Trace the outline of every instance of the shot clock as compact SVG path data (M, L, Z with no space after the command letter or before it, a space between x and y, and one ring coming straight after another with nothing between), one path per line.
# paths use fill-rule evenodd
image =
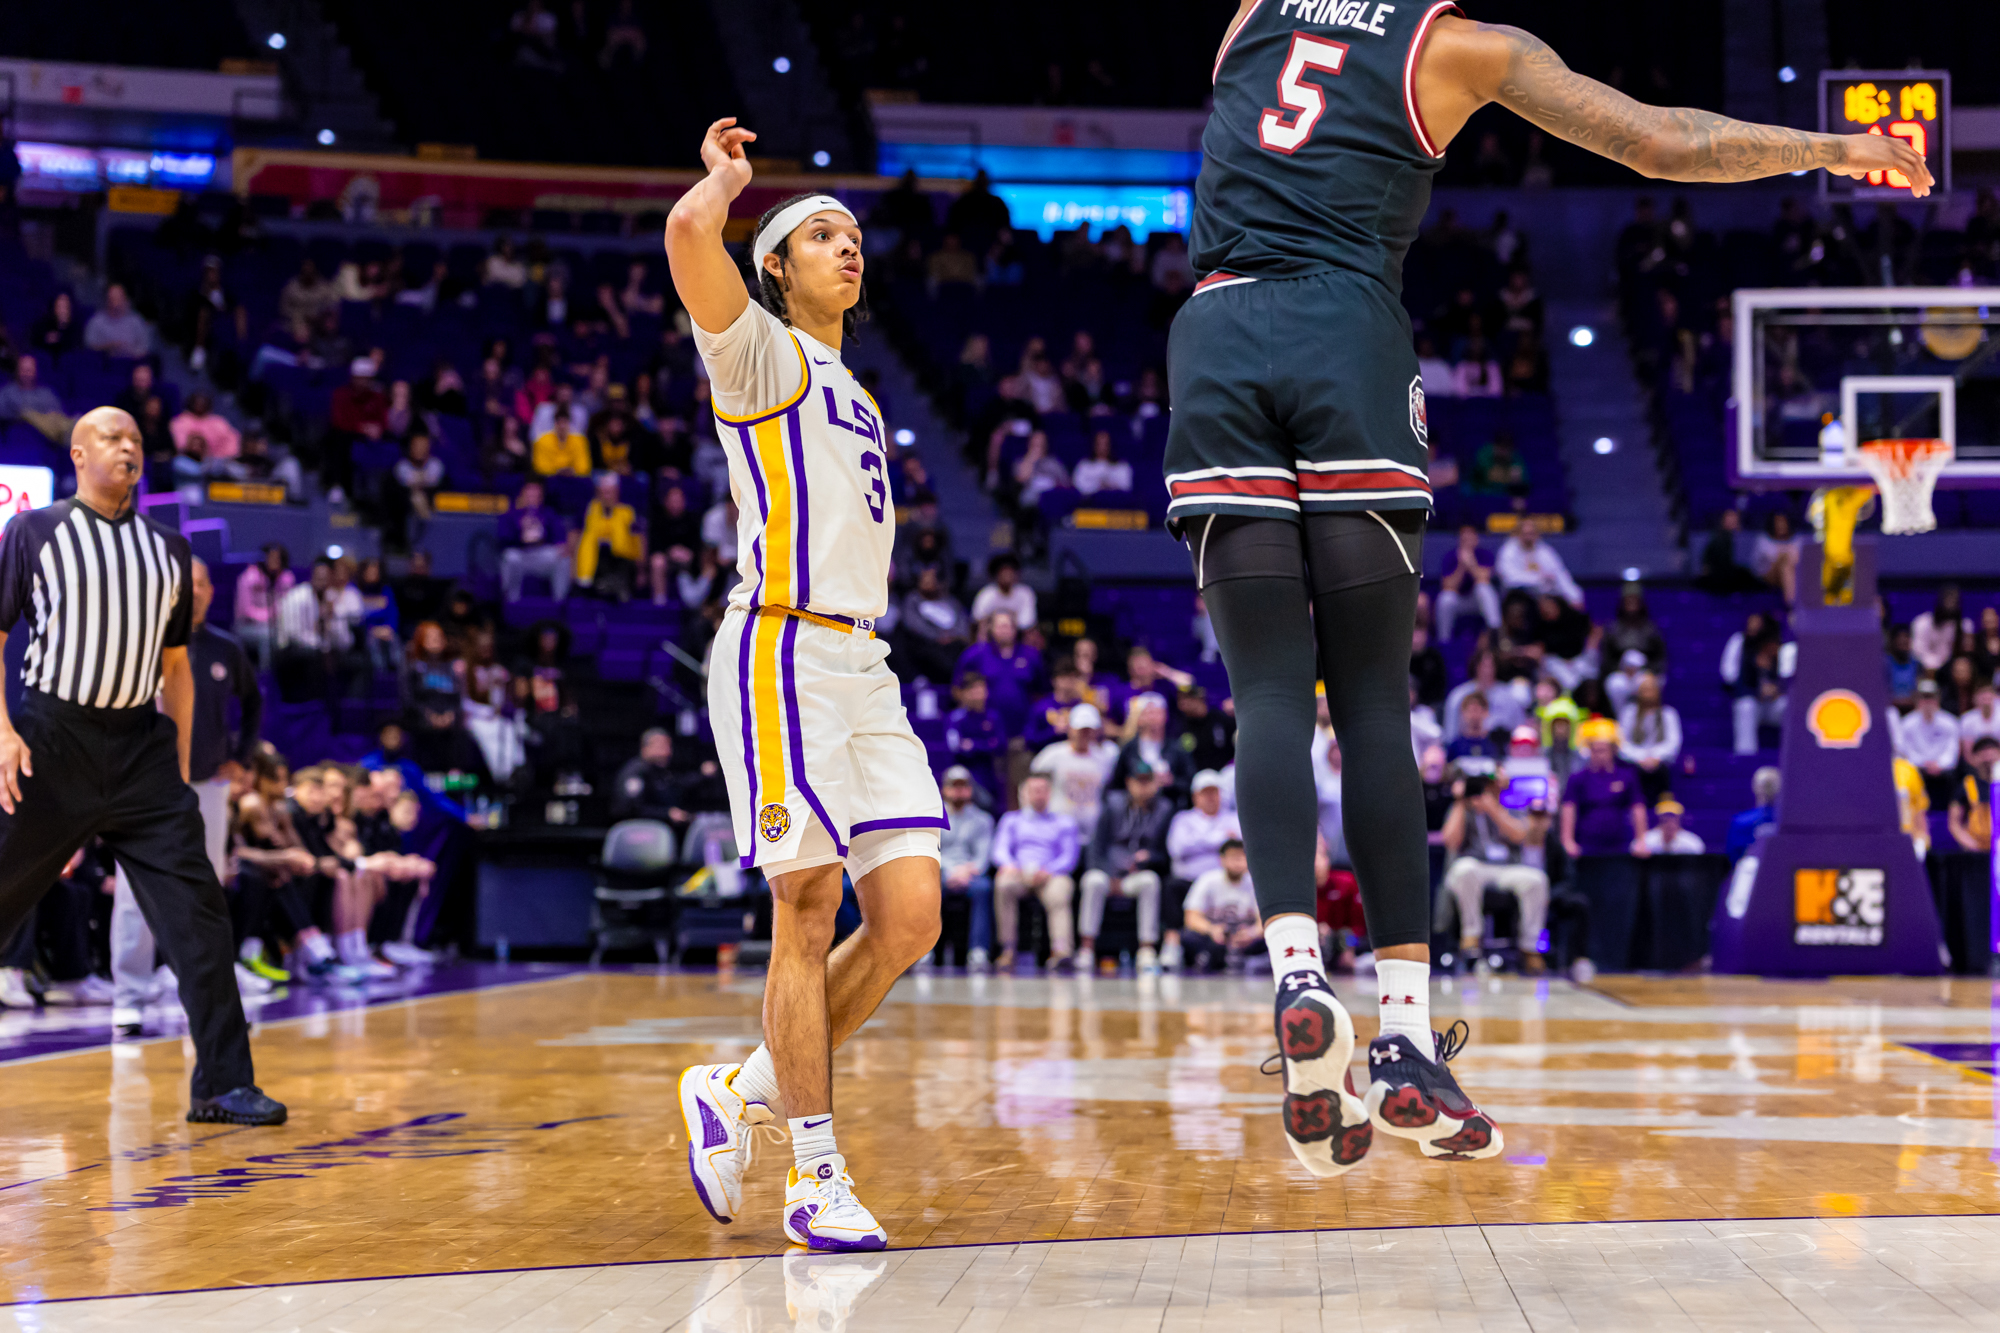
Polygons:
M1926 158L1935 182L1933 199L1949 194L1951 187L1950 78L1949 71L1886 71L1828 70L1820 74L1820 127L1823 132L1882 134L1905 139ZM1821 173L1821 198L1832 200L1891 200L1910 197L1910 182L1901 172L1883 171L1858 179Z

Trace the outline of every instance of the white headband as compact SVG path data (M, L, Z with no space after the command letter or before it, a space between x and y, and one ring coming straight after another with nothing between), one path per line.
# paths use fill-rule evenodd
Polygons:
M753 264L758 271L762 272L764 256L772 253L791 231L811 216L822 211L833 211L845 216L851 221L856 221L850 210L837 199L826 195L814 195L799 200L780 211L757 236L753 248Z

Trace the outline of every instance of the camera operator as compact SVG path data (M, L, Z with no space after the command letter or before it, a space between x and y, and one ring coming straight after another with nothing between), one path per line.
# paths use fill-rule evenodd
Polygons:
M1549 823L1546 805L1517 814L1507 809L1498 798L1503 779L1492 760L1471 755L1458 761L1452 788L1453 802L1441 831L1448 866L1442 888L1458 905L1462 951L1469 958L1480 958L1483 929L1483 894L1491 886L1516 894L1520 906L1515 937L1525 975L1540 975L1546 967L1538 949L1551 891L1543 853Z

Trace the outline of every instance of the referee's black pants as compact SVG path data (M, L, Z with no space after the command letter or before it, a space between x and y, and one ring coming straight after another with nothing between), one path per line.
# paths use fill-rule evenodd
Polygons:
M165 962L174 969L198 1059L190 1090L195 1098L210 1098L255 1082L247 1025L236 985L230 913L209 857L196 792L181 778L174 723L151 706L120 710L86 708L28 690L13 722L29 750L34 773L20 778L22 797L13 816L0 811L0 944L12 938L51 887L71 854L94 834L103 838L124 870Z

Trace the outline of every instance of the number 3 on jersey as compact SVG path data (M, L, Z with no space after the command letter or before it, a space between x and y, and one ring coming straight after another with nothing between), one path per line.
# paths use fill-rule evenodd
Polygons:
M1339 75L1348 45L1296 32L1277 85L1280 102L1286 111L1266 107L1258 123L1260 147L1289 156L1307 142L1326 109L1325 93L1317 83L1304 80L1307 70Z

